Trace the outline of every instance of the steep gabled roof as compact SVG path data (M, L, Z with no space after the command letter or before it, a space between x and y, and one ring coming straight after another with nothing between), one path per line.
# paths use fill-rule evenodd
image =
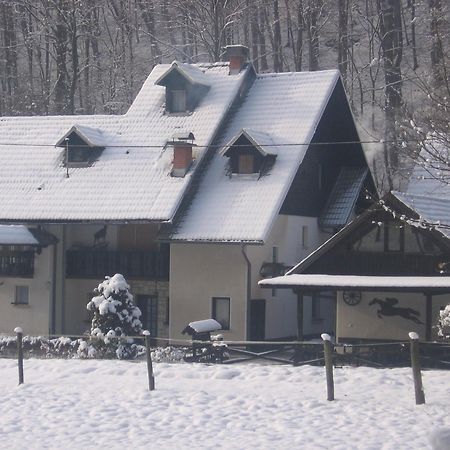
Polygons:
M208 81L210 88L200 104L192 113L176 117L164 113L165 89L154 83L172 66L165 64L156 66L150 74L128 112L120 116L93 115L89 116L17 117L0 117L0 221L30 222L135 221L171 221L191 181L193 174L207 147L220 128L221 124L240 89L247 72L229 76L228 63L199 64L195 70L199 70ZM90 167L70 168L68 179L64 165L64 149L54 147L75 124L78 131L90 142L98 144L101 136L105 148L99 158ZM175 178L170 176L173 154L166 144L179 130L189 130L195 135L197 147L195 155L196 159L191 169L184 178Z
M258 75L241 106L232 119L217 147L216 151L199 186L196 196L171 237L173 241L228 242L264 242L279 211L313 136L332 93L339 79L339 71L329 71L269 74ZM227 174L227 158L220 153L220 149L224 148L237 136L241 133L243 128L257 142L266 134L277 147L277 158L268 175L259 178L243 175L234 176L230 178Z
M432 226L442 234L450 239L450 199L431 195L420 195L397 192L391 192L395 197L412 211L416 212L420 219L425 223Z

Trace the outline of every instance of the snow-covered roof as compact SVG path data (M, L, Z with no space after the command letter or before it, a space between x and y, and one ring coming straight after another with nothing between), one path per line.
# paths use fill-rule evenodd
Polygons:
M76 133L89 147L105 147L108 141L101 130L97 128L93 128L86 126L77 125L75 124L56 142L55 146L64 146L66 138L68 138L72 133Z
M246 137L251 144L264 156L271 155L277 155L278 151L277 147L272 138L268 133L262 132L247 129L243 129L236 135L232 139L220 152L221 155L227 155L230 148L235 144L238 139L242 136Z
M240 89L245 72L230 77L228 63L200 64L194 71L200 71L211 87L191 114L180 115L165 114L165 88L154 84L171 66L166 64L156 66L150 74L128 112L120 116L108 115L36 117L0 117L0 221L28 222L33 221L57 222L62 221L121 221L125 220L160 221L170 221L178 207L199 161L215 134ZM64 167L64 149L54 146L74 125L85 138L98 144L100 135L105 149L96 161L89 167L79 167L69 168L69 178ZM197 147L195 151L196 160L184 178L170 177L173 154L173 149L165 145L179 130L189 130L195 135Z
M420 195L396 192L391 192L395 197L412 210L416 212L423 221L436 227L437 230L450 239L450 198L437 195Z
M344 275L311 274L291 274L258 281L260 286L273 287L273 286L284 287L310 287L343 289L346 288L365 289L370 290L370 288L377 289L427 289L450 290L450 277L446 276L370 276Z
M164 80L168 75L174 71L179 73L190 82L193 84L200 84L206 86L210 86L210 81L207 75L205 75L205 71L198 67L190 64L182 63L177 61L173 61L169 68L155 81L155 84L160 85L164 85Z
M228 126L200 184L195 198L172 236L172 240L194 241L261 242L265 240L305 154L326 105L339 78L339 73L333 70L313 72L268 74L258 75L245 100L236 113ZM226 172L228 159L221 154L220 150L238 136L242 129L250 130L257 142L263 135L268 135L276 146L277 158L268 175L258 178L246 175L234 175L230 178Z
M22 225L0 225L0 245L39 245L38 241L35 237L28 229L28 228Z
M222 328L221 324L214 319L206 319L202 320L191 322L187 325L190 327L196 332L199 333L215 331L221 330Z

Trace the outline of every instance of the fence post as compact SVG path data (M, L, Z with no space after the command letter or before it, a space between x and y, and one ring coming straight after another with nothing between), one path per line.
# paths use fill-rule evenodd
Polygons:
M155 382L153 372L153 368L151 356L150 339L150 333L148 330L144 330L143 333L145 341L146 351L147 366L148 372L149 386L149 390L151 391L155 390Z
M18 359L18 363L19 381L19 385L23 384L24 382L23 356L23 332L22 328L18 327L17 326L14 330L14 331L17 335L17 339Z
M332 355L333 347L331 343L331 337L325 333L320 335L324 343L324 353L326 373L327 387L327 401L334 401L334 391L333 368L333 359Z
M419 343L419 335L414 332L410 332L409 335L410 341L410 345L411 365L413 374L415 393L415 397L416 405L425 404L425 398L422 381L421 370L420 366Z

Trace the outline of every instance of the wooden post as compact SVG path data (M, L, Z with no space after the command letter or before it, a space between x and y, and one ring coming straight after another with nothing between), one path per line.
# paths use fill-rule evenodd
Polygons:
M324 333L321 337L324 343L324 352L326 373L327 385L327 401L334 401L334 391L333 368L333 356L332 358L333 347L331 343L331 339L329 335Z
M414 332L409 332L410 343L411 365L412 369L414 382L415 394L416 405L425 404L425 399L423 387L422 382L421 370L420 366L419 345L419 338L418 334Z
M23 330L19 327L15 327L14 331L17 335L17 339L18 359L18 363L19 381L19 385L23 384L24 383L24 379L23 358Z
M143 332L144 336L146 349L147 367L148 371L149 389L151 391L155 390L155 381L153 372L153 368L151 356L150 335L149 331L146 330Z

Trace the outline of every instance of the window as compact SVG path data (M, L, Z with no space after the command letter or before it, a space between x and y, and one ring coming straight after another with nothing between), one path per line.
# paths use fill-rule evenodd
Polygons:
M308 227L304 225L303 227L302 225L302 247L303 249L307 249L308 247Z
M28 305L29 303L29 287L27 286L16 286L15 289L15 296L14 301L13 303L17 305Z
M212 297L212 318L221 324L223 330L230 330L230 297Z
M172 90L172 92L171 112L175 113L180 112L184 112L187 110L186 97L186 92L183 88L179 90Z
M238 167L238 173L243 174L250 174L254 173L254 156L250 154L241 154L240 156L239 154Z

